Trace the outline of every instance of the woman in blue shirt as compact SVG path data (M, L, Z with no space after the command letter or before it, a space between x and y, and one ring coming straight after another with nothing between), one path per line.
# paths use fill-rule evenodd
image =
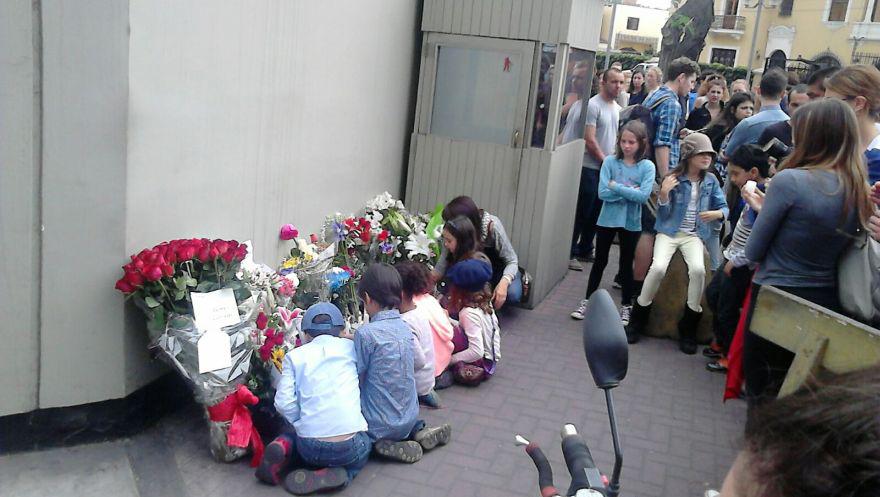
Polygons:
M641 208L650 196L655 176L655 167L652 162L643 158L647 145L647 130L640 121L630 121L622 128L618 138L616 154L606 157L600 170L599 197L603 202L597 222L595 258L590 275L586 295L575 311L571 313L571 318L583 320L588 300L599 285L608 260L609 250L616 235L620 240L620 281L622 289L622 299L621 318L627 322L631 307L633 287L633 258L641 231Z

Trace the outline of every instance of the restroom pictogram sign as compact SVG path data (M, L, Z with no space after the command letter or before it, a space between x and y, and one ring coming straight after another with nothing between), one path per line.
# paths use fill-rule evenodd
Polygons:
M510 58L509 57L505 57L503 67L503 71L506 72L510 72L511 62Z

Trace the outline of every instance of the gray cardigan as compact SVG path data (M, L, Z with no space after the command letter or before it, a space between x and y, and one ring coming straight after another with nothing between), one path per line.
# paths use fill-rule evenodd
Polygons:
M788 169L780 172L772 179L763 205L746 243L745 254L748 259L759 264L754 280L756 284L795 287L836 287L838 260L856 232L858 223L854 206L849 206L850 210L846 218L842 217L845 199L838 177L834 172L822 170Z

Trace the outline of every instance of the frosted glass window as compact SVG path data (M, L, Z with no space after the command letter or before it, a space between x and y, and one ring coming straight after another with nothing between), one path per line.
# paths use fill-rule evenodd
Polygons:
M511 144L514 130L521 127L522 123L515 123L519 104L521 55L517 53L483 49L440 46L438 54L430 133L464 140L502 144Z

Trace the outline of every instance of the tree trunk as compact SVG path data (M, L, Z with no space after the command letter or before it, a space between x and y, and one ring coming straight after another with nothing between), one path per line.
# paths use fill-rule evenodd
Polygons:
M714 20L714 0L688 0L675 11L666 22L661 31L662 37L659 65L665 73L669 63L676 58L684 56L697 62L705 44L705 39Z

